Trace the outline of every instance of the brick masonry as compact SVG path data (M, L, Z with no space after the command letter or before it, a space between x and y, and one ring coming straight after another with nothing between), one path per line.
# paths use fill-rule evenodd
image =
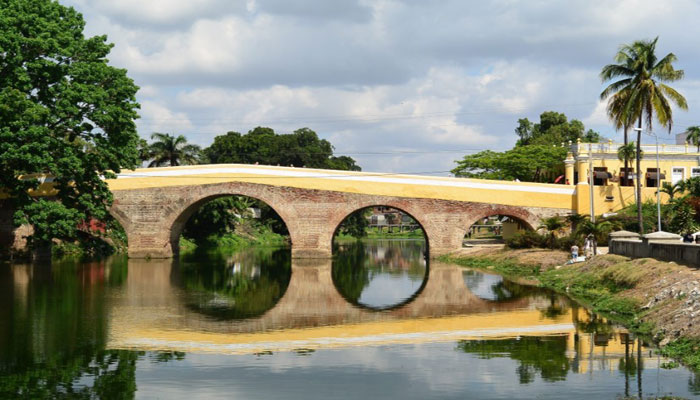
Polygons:
M115 200L111 211L127 232L129 244L129 256L135 258L167 258L178 252L179 237L186 221L201 205L215 198L230 195L243 195L261 200L273 208L285 222L290 233L292 245L292 255L296 258L327 258L331 256L332 238L339 224L354 211L371 206L390 206L407 212L423 227L427 237L430 257L434 257L460 249L468 226L485 217L497 214L508 215L519 219L531 228L537 227L541 218L571 212L561 209L508 206L504 205L415 198L367 195L339 192L273 186L261 184L233 182L207 185L138 189L113 192Z
M129 256L133 258L169 258L178 252L179 237L187 220L201 205L218 197L233 195L243 195L263 201L275 210L285 222L290 233L293 258L331 258L333 236L340 223L354 211L371 206L387 206L396 208L408 213L422 226L427 238L430 257L434 257L454 251L462 247L462 241L467 230L472 224L488 216L499 214L514 217L532 228L536 228L542 218L570 213L570 210L550 208L524 207L472 202L370 195L275 186L251 183L232 182L204 185L151 188L115 191L111 213L122 225L128 236ZM26 243L23 238L32 232L28 227L13 228L11 221L12 212L7 204L0 203L0 249L22 249Z

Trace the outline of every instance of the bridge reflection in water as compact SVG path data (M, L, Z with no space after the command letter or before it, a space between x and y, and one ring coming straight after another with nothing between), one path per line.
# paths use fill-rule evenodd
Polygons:
M225 358L225 363L248 366L251 358L273 353L279 355L258 362L278 366L291 361L295 353L306 354L318 349L335 349L315 359L325 367L326 356L335 361L357 352L379 355L382 366L388 361L381 357L412 352L439 351L430 357L445 357L446 368L462 368L465 361L477 372L485 365L500 373L514 365L519 385L541 379L548 383L563 381L575 382L588 378L575 376L586 373L598 383L615 376L626 394L641 394L643 371L647 376L646 392L650 391L649 375L658 370L661 360L632 335L555 294L502 281L501 277L434 262L422 290L405 305L381 311L351 304L334 282L331 262L279 264L284 273L276 277L266 273L266 264L244 266L245 260L235 255L222 266L236 273L255 278L248 283L269 290L268 301L255 294L255 290L243 291L257 300L254 308L246 304L235 313L216 313L203 305L235 309L240 299L225 296L225 286L213 286L204 278L232 282L212 273L201 260L194 271L184 262L129 260L124 259L83 265L26 266L15 265L4 271L2 297L5 323L0 325L4 345L0 349L4 369L21 377L41 371L48 377L68 372L68 383L93 373L94 362L102 363L104 379L110 379L110 365L104 358L135 361L142 357L152 360L221 360L217 354L248 355ZM133 380L155 367L119 362L119 368L130 368L124 377ZM82 369L63 371L63 365L82 365ZM186 376L197 369L182 364L182 368ZM700 393L697 384L689 384L693 393ZM400 345L431 342L422 347ZM368 348L372 346L384 349L378 353ZM459 352L469 357L452 357Z
M242 319L221 319L206 314L187 304L187 292L178 284L179 266L168 260L130 260L127 281L112 303L107 348L169 351L244 354L403 343L451 341L468 344L461 350L478 353L497 344L507 346L508 341L524 337L547 337L561 348L562 353L576 354L569 368L581 372L593 369L617 370L622 356L627 355L627 369L634 363L634 352L638 345L626 332L588 314L586 310L570 304L564 298L533 288L527 295L507 294L498 299L484 287L499 288L500 277L489 275L477 277L482 273L438 262L431 262L429 276L420 293L408 303L396 308L380 311L354 305L340 294L332 280L332 264L330 260L295 260L291 264L291 278L284 294L273 307L257 317Z

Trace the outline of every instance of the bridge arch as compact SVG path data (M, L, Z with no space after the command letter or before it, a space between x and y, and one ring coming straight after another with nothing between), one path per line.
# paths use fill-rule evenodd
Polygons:
M503 206L495 205L486 210L482 210L470 216L470 219L466 221L468 222L467 228L479 221L490 216L499 215L506 216L514 219L521 223L529 230L536 230L536 228L540 222L540 218L534 215L526 209L522 207Z
M336 215L328 224L334 228L329 239L329 243L332 243L343 222L353 214L359 211L375 207L385 207L395 209L406 214L414 220L418 224L422 231L426 242L426 251L429 252L430 246L430 239L423 220L426 217L422 215L419 217L414 214L420 213L420 209L407 210L406 208L411 209L410 204L408 207L404 202L394 201L374 201L370 200L366 202L351 205L342 212Z
M458 240L461 244L465 237L473 225L486 218L497 215L508 217L516 221L520 224L527 230L536 230L541 218L522 207L518 207L493 204L487 207L475 208L466 217L463 224L457 231Z
M243 196L262 202L274 210L280 217L287 228L291 233L290 227L285 218L276 207L258 196L253 196L242 193L245 190L237 190L239 191L221 192L223 193L212 194L194 201L187 206L183 208L181 212L173 219L170 229L170 241L173 253L177 254L179 250L179 239L183 231L186 224L193 214L208 202L220 198L232 196Z
M179 238L186 222L202 205L214 199L229 196L244 196L263 202L278 214L288 229L292 243L298 235L296 225L289 222L295 219L284 193L271 186L250 184L238 182L214 184L185 187L176 187L172 189L158 189L123 192L118 192L110 212L126 231L129 243L129 256L137 258L168 258L179 252Z

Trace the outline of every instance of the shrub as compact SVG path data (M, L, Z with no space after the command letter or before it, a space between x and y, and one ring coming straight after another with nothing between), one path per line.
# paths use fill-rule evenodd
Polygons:
M547 236L538 233L534 231L528 231L518 232L512 237L505 240L506 246L513 249L532 248L547 248L549 240Z

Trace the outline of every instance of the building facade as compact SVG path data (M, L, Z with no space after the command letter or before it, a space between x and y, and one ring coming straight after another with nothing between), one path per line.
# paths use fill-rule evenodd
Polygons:
M609 141L601 143L576 143L571 145L565 161L565 184L576 186L575 204L571 207L581 213L590 214L591 198L596 215L613 212L633 203L637 179L641 180L643 199L656 198L657 185L662 186L665 182L674 183L693 177L700 176L700 153L695 146L687 144L677 145L658 144L658 171L657 167L657 146L653 144L642 145L642 158L640 171L635 171L636 161L631 159L626 172L623 160L619 160L617 153L618 149L622 144ZM663 193L662 201L667 201L667 196ZM592 188L593 196L589 195Z

